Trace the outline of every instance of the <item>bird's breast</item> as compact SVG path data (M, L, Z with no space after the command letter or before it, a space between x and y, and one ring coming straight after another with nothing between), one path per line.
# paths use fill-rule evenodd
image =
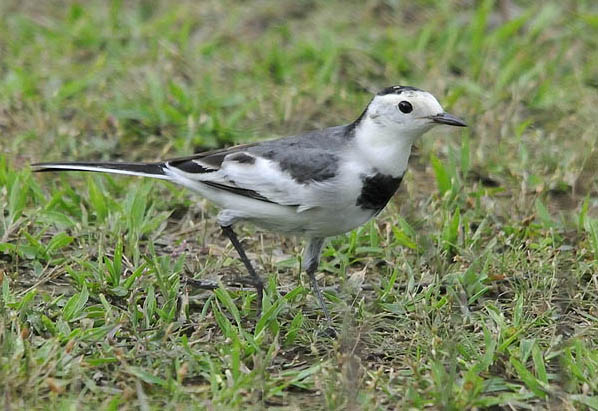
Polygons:
M394 177L393 176L380 173L376 173L371 175L362 175L361 177L362 185L360 193L356 201L355 205L364 210L370 210L376 215L383 209L399 187L402 181L402 176Z

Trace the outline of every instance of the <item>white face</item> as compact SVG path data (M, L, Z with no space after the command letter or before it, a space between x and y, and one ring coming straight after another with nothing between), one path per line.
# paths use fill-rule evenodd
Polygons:
M406 170L413 142L436 124L443 124L457 126L465 126L463 120L445 112L434 96L427 92L410 87L395 86L386 89L372 99L363 117L359 119L355 135L355 146L359 162L365 161L381 173L393 176L401 176Z
M416 90L409 88L398 89L398 93L391 92L387 94L375 96L368 107L367 114L370 120L379 126L386 127L393 129L402 134L414 137L421 135L437 124L444 124L456 126L465 126L464 122L456 117L449 114L445 113L442 107L433 95L423 90Z

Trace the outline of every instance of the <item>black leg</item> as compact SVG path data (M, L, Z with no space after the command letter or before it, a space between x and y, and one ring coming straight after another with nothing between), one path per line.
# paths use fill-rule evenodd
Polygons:
M325 303L324 299L317 283L315 273L319 264L320 256L324 243L324 238L313 238L309 240L305 250L303 263L306 272L309 276L312 290L314 293L325 316L329 326L332 324L331 318Z
M231 226L221 226L223 232L230 240L239 255L240 258L244 264L252 279L254 287L256 288L258 304L257 312L257 316L260 317L261 313L263 296L263 291L264 287L263 282L259 275L255 271L250 261L246 255L244 250L234 231Z
M326 318L329 327L332 323L331 318L327 308L323 297L319 287L317 281L315 274L315 266L313 269L309 269L305 271L309 275L312 290L315 294Z

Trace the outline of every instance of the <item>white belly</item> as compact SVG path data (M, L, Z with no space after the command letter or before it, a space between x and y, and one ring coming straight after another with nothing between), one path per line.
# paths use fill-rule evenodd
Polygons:
M243 219L263 228L284 233L304 235L311 237L325 237L334 236L348 232L363 224L373 217L376 213L371 210L364 210L360 207L352 205L344 208L328 209L319 207L304 211L299 213L295 211L285 212L276 215L270 214L264 219L252 217Z

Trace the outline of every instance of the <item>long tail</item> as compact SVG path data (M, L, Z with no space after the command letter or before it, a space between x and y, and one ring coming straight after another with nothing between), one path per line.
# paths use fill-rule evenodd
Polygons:
M165 172L165 163L137 163L115 162L49 162L47 163L39 163L31 165L33 171L38 172L69 171L104 172L109 173L149 177L160 179L170 180L170 178Z

